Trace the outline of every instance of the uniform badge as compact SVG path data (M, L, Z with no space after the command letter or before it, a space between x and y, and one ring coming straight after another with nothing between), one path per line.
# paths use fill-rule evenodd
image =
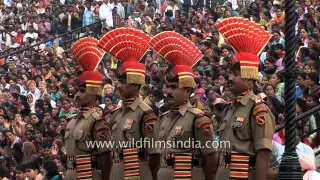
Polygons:
M83 130L81 129L76 129L74 134L74 138L78 140L81 139L83 134Z
M176 126L175 129L175 133L176 137L177 135L181 135L182 131L182 126Z
M244 118L242 117L233 117L233 121L232 126L234 128L239 128L243 126L244 122Z
M210 126L205 126L201 128L201 132L206 136L208 136L212 133L211 132Z
M256 120L257 124L262 125L266 124L265 123L265 116L263 115L259 116L256 116Z
M104 132L98 132L98 136L99 140L105 140L105 136L106 137Z
M128 130L131 129L134 122L134 120L130 119L128 119L127 118L126 123L124 128Z
M146 123L145 125L146 131L150 131L149 132L153 131L154 127L154 123Z

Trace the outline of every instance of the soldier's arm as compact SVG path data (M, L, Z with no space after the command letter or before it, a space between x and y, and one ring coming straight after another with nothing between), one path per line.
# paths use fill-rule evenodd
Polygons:
M144 113L143 117L142 118L142 129L143 137L146 138L151 141L157 141L158 139L158 129L157 131L158 123L157 116L154 114L152 110L149 111ZM157 180L157 173L160 167L160 155L158 149L155 147L145 147L146 150L149 155L149 167L150 167L153 178L153 180ZM149 143L152 144L154 143Z
M202 155L204 160L205 180L211 180L215 179L215 175L217 170L218 161L217 160L217 148L215 147L210 147L213 143L214 145L215 138L215 134L213 126L213 121L207 117L200 114L199 114L197 119L196 120L196 132L195 137L196 135L196 140L201 142L202 148L200 149L201 155Z
M256 106L253 112L251 122L252 130L252 134L254 146L254 148L256 151L256 172L262 180L267 178L268 174L269 166L270 155L272 151L272 139L274 132L275 125L275 121L274 118L269 109L265 104L261 104Z
M153 178L153 180L157 180L157 173L160 167L160 154L156 153L158 154L151 154L149 157L149 167L150 167Z
M267 149L262 149L257 152L256 159L256 174L262 179L260 180L264 180L268 178L269 164L269 162L271 151Z
M215 178L215 176L217 171L218 165L217 167L218 163L217 156L217 152L218 151L214 152L204 157L204 161L205 165L204 163L205 173L205 180L214 180Z
M111 153L111 147L102 146L104 147L101 147L97 148L98 153L97 158L100 171L101 169L103 180L109 180L110 173L111 171L112 164ZM94 140L98 142L101 141L110 141L111 139L111 130L110 126L107 122L102 120L97 120L99 121L95 121L93 134Z

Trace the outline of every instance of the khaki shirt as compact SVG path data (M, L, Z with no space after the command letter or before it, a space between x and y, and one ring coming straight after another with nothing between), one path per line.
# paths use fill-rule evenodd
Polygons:
M147 153L150 154L159 153L157 149L151 145L151 141L157 141L158 135L157 129L158 125L157 116L153 112L152 108L145 103L141 98L137 98L132 104L125 108L124 107L120 107L114 111L110 119L110 123L112 127L112 141L115 142L115 146L119 146L116 148L123 148L122 145L116 143L119 143L125 143L124 145L132 141L136 146L130 148L141 148L141 145L145 145L144 149L146 149ZM141 140L145 140L145 144L140 144Z
M174 153L193 152L199 157L205 156L217 151L217 148L213 148L212 145L215 141L214 131L213 129L212 120L207 117L205 117L203 112L199 109L195 108L188 102L176 111L172 110L162 115L161 117L159 129L159 136L160 140L166 142L165 146L161 147L161 153L165 154L171 152L169 153ZM193 138L195 142L193 147L192 143Z
M106 146L100 146L99 148L91 146L87 146L89 142L102 142L110 140L110 129L107 122L103 121L101 117L98 113L96 108L91 108L90 110L71 119L67 125L64 138L65 142L65 146L67 155L70 156L85 154L99 154L111 150Z
M266 149L272 151L272 140L274 132L275 126L275 121L273 116L268 106L259 98L250 91L242 97L240 101L232 104L225 109L222 115L222 121L220 126L218 130L220 143L220 147L219 150L230 151L236 151L242 153L246 153L250 155L256 155L259 150ZM230 142L229 146L227 143L223 144L223 142Z

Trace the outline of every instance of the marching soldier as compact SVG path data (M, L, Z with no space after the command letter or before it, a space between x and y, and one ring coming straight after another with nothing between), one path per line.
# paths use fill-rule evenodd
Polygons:
M192 106L188 100L193 90L196 86L192 66L200 60L203 56L199 50L188 40L179 34L172 32L164 32L154 37L153 37L149 44L156 51L163 57L175 66L170 73L170 78L167 79L167 103L171 105L171 110L161 115L160 119L159 134L159 139L165 142L165 146L161 147L161 167L158 173L158 179L162 179L171 180L175 179L196 180L200 179L213 180L214 178L217 162L217 147L214 147L215 139L212 120L205 116L204 112ZM171 41L169 44L162 45L164 40Z
M99 147L86 145L89 143L106 141L110 140L110 129L108 125L97 112L97 108L94 107L102 90L103 76L98 72L95 69L99 63L104 54L104 52L96 47L96 45L83 45L84 41L78 41L73 46L75 50L72 50L84 71L79 77L80 83L77 94L75 95L75 99L80 108L80 113L75 117L69 121L65 131L64 142L68 159L67 165L66 180L79 180L84 179L105 180L109 179L111 163L110 149L106 146L105 147L101 146Z
M147 43L150 38L141 31L129 28L120 28L109 32L99 41L99 46L123 63L119 68L120 75L118 78L118 83L117 88L119 89L122 100L122 106L118 108L114 111L110 120L110 124L112 127L112 140L116 145L112 152L113 165L111 171L110 180L157 180L156 174L159 168L159 154L156 148L150 146L152 141L156 141L157 135L157 117L152 110L139 96L140 87L145 84L145 73L146 69L144 64L138 62L145 54L149 47ZM121 145L117 143L127 143Z
M247 179L251 180L256 179L262 180L267 179L269 160L272 149L272 141L275 125L275 120L270 110L260 97L255 95L251 88L258 78L258 69L260 60L257 54L262 50L269 40L270 36L258 25L242 18L232 18L225 21L230 21L237 20L240 30L235 26L231 27L227 27L229 23L225 23L217 24L218 29L237 52L232 58L233 64L229 78L229 87L231 92L236 96L235 101L227 106L222 113L221 124L218 130L220 143L219 154L219 166L217 172L216 179ZM226 32L222 29L241 31L241 28L244 29L245 33L237 32L243 36L238 39L228 36L231 34ZM221 146L222 142L230 142L230 146ZM250 31L246 30L252 28L256 36L252 36ZM237 35L236 32L231 35Z

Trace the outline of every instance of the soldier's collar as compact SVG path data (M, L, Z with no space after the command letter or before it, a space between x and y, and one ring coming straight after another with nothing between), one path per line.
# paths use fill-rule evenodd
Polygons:
M184 105L179 108L178 112L183 116L184 116L188 109L194 107L190 104L189 100L188 102L184 104Z
M139 97L135 98L135 100L129 105L128 103L126 106L130 108L134 111L136 110L140 102L141 98ZM123 106L125 106L125 105L124 103Z
M129 105L133 103L139 96L134 96L136 97L126 99L124 100L123 101L124 104L128 104Z
M250 91L246 93L239 101L241 104L245 106L250 98L252 97L250 96L254 95L253 92L253 91Z
M95 112L95 108L94 107L90 109L82 114L85 119L89 119L88 118L91 114L94 110Z
M91 109L93 106L88 106L86 107L81 107L80 110L81 113L84 113Z

